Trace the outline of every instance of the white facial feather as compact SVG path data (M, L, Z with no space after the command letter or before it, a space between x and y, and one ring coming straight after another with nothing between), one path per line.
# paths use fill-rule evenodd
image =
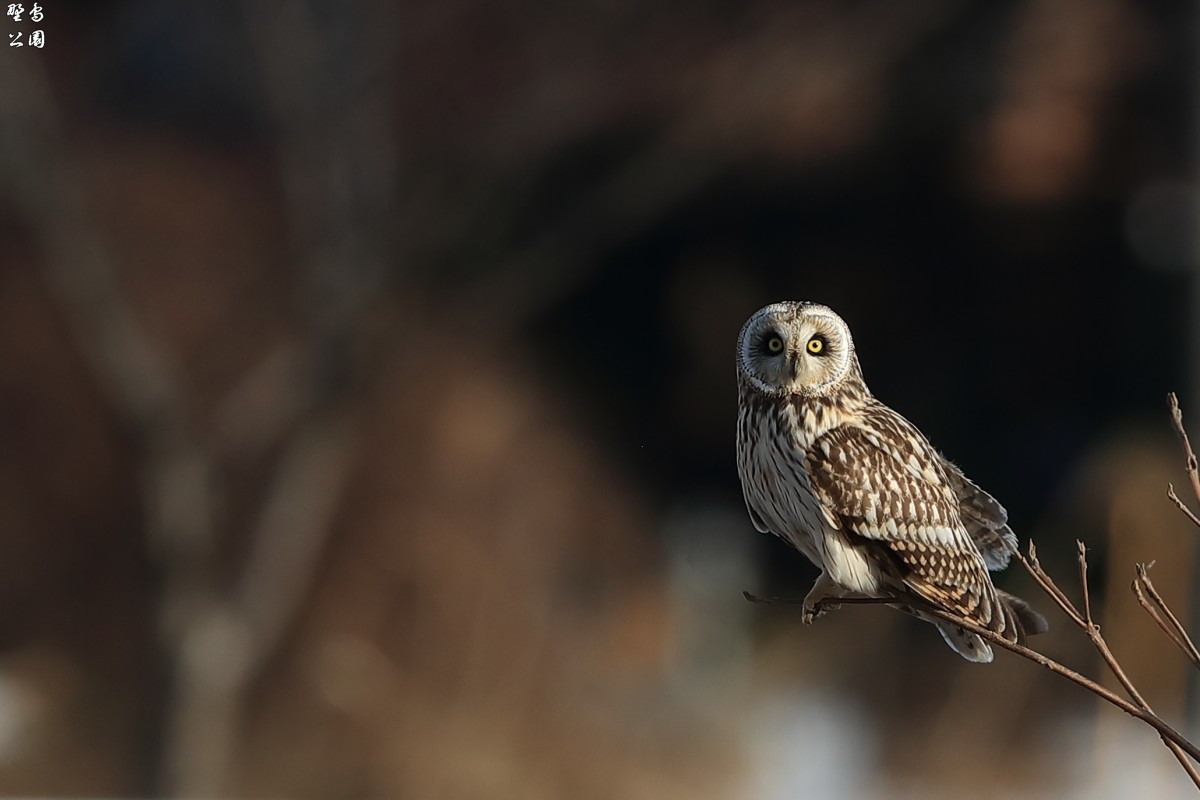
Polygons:
M758 391L772 395L795 394L819 396L835 389L840 381L850 373L855 364L853 341L848 327L838 315L825 306L810 303L784 302L767 306L755 313L741 329L738 344L739 370ZM776 353L766 348L766 344L777 336L784 344ZM815 353L808 349L815 337L821 340L821 351Z

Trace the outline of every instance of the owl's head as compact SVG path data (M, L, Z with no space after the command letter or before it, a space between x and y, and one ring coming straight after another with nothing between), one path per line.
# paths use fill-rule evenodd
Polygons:
M850 331L845 322L828 307L814 303L789 301L772 304L757 311L743 326L738 340L738 371L748 385L759 392L772 395L826 396L853 384L855 389L864 389Z

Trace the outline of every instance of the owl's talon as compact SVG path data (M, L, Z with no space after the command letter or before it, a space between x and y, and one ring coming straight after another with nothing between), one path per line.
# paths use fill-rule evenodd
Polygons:
M804 605L802 615L802 622L807 625L811 624L818 618L839 609L841 604L822 600L812 603Z

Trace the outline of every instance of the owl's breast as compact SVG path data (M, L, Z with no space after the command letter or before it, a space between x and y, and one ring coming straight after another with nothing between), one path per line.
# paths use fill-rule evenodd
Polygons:
M812 489L805 463L806 445L802 430L790 416L796 413L790 408L757 409L752 405L743 405L738 425L738 468L746 502L751 514L768 530L786 540L818 566L823 566L821 543L828 527L821 504Z

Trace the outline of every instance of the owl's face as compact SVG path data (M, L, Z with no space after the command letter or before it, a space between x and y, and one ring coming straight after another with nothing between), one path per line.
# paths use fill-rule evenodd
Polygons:
M797 394L807 396L822 396L836 390L851 372L856 373L853 343L848 327L838 315L825 306L803 302L783 302L766 306L755 313L743 326L738 342L738 370L750 385L760 392L773 395Z

